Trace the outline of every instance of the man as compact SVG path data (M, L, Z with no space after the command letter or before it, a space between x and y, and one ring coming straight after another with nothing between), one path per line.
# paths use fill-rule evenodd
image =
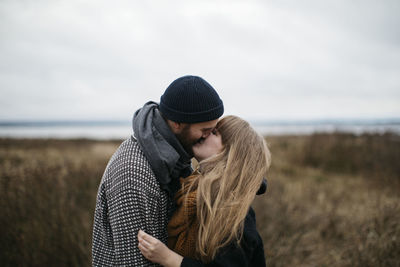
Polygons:
M211 133L224 110L223 103L214 88L202 78L195 76L184 76L172 82L161 97L159 105L153 102L146 103L142 108L135 112L133 119L133 135L122 143L109 162L99 186L95 212L93 232L93 246L92 250L93 266L153 266L154 264L146 260L138 249L137 232L141 229L159 239L165 243L167 239L167 225L174 208L173 196L179 188L179 178L188 176L192 173L191 162L193 155L192 147Z

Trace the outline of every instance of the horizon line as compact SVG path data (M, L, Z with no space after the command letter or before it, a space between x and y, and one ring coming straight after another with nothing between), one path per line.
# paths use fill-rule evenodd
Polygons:
M400 117L372 118L355 118L321 118L299 119L290 119L286 118L278 119L277 118L271 119L249 119L247 120L250 124L259 126L266 125L291 125L324 124L356 124L360 125L368 124L366 125L377 124L400 124ZM0 119L0 127L24 127L69 126L109 126L113 125L118 126L127 125L131 125L131 119L127 120L121 119L59 119L25 119L3 120Z

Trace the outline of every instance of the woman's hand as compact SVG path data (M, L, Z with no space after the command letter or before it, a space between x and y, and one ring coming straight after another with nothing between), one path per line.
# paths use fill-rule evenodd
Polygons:
M141 230L139 230L138 235L138 239L139 243L138 246L140 250L144 257L153 262L162 265L166 267L180 267L183 257L168 248L164 243Z

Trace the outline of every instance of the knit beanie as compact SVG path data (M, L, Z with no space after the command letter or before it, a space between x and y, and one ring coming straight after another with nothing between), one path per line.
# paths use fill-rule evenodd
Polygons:
M160 99L160 105L159 105L161 113L168 119L172 121L184 123L195 123L209 121L217 119L223 114L224 110L223 103L216 91L210 84L200 77L196 76L184 76L177 79L170 84Z

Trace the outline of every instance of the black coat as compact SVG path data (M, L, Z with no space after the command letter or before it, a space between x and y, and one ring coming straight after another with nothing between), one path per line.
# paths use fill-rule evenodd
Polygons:
M220 251L212 262L205 264L197 260L188 258L184 258L181 264L181 267L200 267L204 266L211 267L233 267L237 266L244 267L248 266L251 267L266 267L263 242L256 228L255 211L251 208L246 216L244 226L243 237L238 247L234 242Z

